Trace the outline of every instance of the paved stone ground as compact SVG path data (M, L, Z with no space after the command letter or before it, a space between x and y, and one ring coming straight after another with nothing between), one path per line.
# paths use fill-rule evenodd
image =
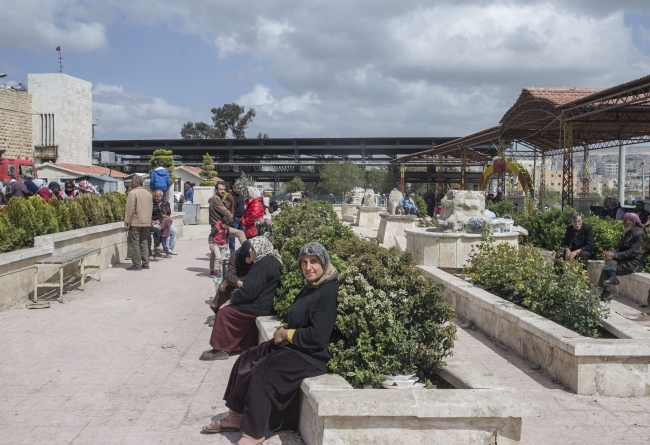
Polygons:
M210 329L205 322L212 313L205 301L214 295L214 285L208 274L207 240L206 226L185 226L186 237L177 241L177 256L154 263L149 271L131 272L123 270L130 264L122 264L103 272L101 283L89 280L85 292L74 290L64 295L64 304L53 302L50 309L28 310L21 306L0 312L0 337L3 346L0 350L0 444L14 445L59 444L231 444L240 438L237 433L204 435L199 432L210 418L227 412L222 399L234 358L225 361L205 362L198 360L201 352L209 348ZM295 433L286 432L272 438L266 443L290 445L303 444ZM161 349L164 343L174 343L175 349Z
M238 440L238 434L202 435L199 430L211 417L224 415L226 409L221 400L234 358L225 361L203 362L198 360L200 353L207 348L210 330L205 323L211 312L204 301L214 295L214 285L209 277L205 226L185 226L186 237L177 242L178 257L153 263L149 271L127 272L125 263L103 273L101 283L89 281L86 292L74 290L64 295L65 304L53 303L51 309L27 310L22 305L0 313L0 335L3 347L0 351L0 444L192 444L196 443L229 444ZM492 373L527 395L542 407L542 417L524 420L522 445L583 444L650 444L650 397L626 399L578 396L569 392L511 352L496 345L479 332L459 329L455 353ZM267 443L290 445L303 443L295 433L285 432L271 438ZM165 343L174 343L175 349L161 349Z
M632 444L650 444L650 397L622 398L595 396L580 396L572 393L543 373L529 368L532 364L500 345L496 345L482 333L471 329L465 330L459 327L454 350L455 355L470 361L477 366L497 376L504 382L520 391L540 405L542 412L541 417L524 419L523 423L521 445L529 445L586 444L591 445Z

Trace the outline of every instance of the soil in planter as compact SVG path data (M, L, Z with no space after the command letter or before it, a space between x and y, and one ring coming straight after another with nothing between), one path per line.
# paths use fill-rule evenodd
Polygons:
M456 389L455 387L438 375L436 374L435 374L431 376L426 376L427 379L434 385L436 389Z
M604 339L616 339L616 340L620 339L603 327L601 326L597 328L600 335L599 338Z

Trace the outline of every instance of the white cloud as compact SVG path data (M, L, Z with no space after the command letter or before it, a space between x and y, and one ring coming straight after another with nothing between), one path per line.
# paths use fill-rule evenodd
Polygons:
M176 138L180 138L180 130L183 124L191 120L196 120L197 116L192 110L171 104L159 98L151 98L136 94L129 95L124 92L124 88L120 85L109 85L98 83L93 89L93 116L100 121L96 131L96 137L102 139Z

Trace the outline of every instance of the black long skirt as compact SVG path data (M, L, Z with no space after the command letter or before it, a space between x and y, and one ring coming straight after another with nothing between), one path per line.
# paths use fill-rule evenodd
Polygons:
M304 379L326 374L308 362L292 350L276 346L272 340L249 349L242 353L234 364L224 396L228 408L242 415L241 431L254 438L268 437L270 433L288 429L297 430L298 426L300 402L300 384Z

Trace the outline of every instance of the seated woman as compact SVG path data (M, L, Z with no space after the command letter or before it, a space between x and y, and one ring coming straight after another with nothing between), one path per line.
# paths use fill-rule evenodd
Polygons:
M318 376L326 373L329 358L328 347L337 315L338 272L331 263L324 247L317 243L308 243L299 251L298 262L308 283L297 296L279 328L275 331L273 339L249 349L238 358L232 370L224 398L229 409L227 418L215 421L202 429L207 433L242 431L243 435L237 445L253 445L262 443L270 433L286 429L297 429L298 425L301 381L307 378Z
M230 255L226 274L218 289L210 307L217 316L219 308L227 302L231 297L235 290L242 287L245 279L253 265L253 260L250 251L251 245L249 240L246 240L237 251ZM211 327L215 323L211 323Z
M282 264L280 256L266 237L256 237L249 240L250 244L250 257L254 263L241 286L233 292L229 299L220 305L213 328L210 343L213 349L205 352L201 355L200 360L226 360L229 356L228 352L245 350L256 345L258 341L258 333L255 320L259 316L268 316L272 313L275 294L281 278Z

